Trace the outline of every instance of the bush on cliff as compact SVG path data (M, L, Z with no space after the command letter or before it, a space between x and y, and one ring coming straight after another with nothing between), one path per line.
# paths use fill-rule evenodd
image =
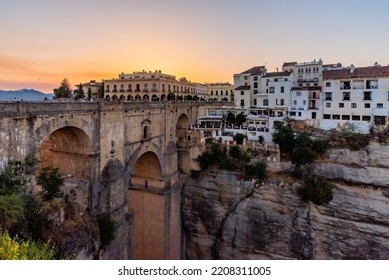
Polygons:
M330 202L333 198L333 185L331 184L325 179L321 177L314 176L310 176L304 180L304 185L298 191L301 199L305 201L310 201L318 205L321 205Z
M56 197L60 197L61 196L61 192L60 188L63 184L64 183L64 179L59 172L59 168L49 166L51 167L48 167L42 168L37 178L37 183L41 185L42 187L43 199L46 201L50 200Z
M116 228L115 228L117 223L114 221L108 216L104 216L98 220L100 235L100 248L103 249L107 246L116 238L115 234Z

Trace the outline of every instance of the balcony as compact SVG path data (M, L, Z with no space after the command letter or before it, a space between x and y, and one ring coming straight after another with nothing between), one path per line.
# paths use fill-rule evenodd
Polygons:
M127 89L127 92L132 92L132 89Z
M111 92L117 93L118 92L117 89L113 89L113 91Z
M125 92L125 90L124 89L120 89L120 92Z
M316 106L309 106L308 109L311 110L317 110L320 109Z
M110 92L110 89L108 88L104 91L106 92Z
M325 100L328 101L332 101L332 97L326 97Z
M309 99L320 99L320 95L318 94L314 94L316 95L312 94L309 94Z

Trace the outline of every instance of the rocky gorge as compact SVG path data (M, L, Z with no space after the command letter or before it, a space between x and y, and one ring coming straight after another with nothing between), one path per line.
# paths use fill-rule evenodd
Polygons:
M301 200L297 192L302 183L288 176L285 171L271 172L263 182L241 180L236 172L216 170L203 171L199 178L188 177L184 183L182 197L182 216L184 235L184 258L189 259L389 259L389 146L373 142L365 148L357 151L346 149L331 149L317 162L311 168L314 174L328 178L335 185L332 201L320 206Z

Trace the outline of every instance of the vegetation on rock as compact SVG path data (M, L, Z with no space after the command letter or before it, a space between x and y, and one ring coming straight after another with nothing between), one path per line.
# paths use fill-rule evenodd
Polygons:
M308 176L304 181L304 185L298 191L301 199L305 201L310 201L318 205L321 205L330 202L333 198L333 192L332 190L334 186L325 179L321 177L313 176Z
M205 170L212 166L215 166L222 170L237 171L241 172L244 179L254 179L261 180L265 177L266 173L266 162L263 161L253 160L251 156L247 152L242 150L239 146L231 146L228 153L226 148L214 143L203 153L196 159L199 163L201 170Z
M37 178L37 183L41 185L42 187L43 198L46 202L56 197L60 197L61 196L61 192L60 188L63 184L64 183L64 179L63 178L59 172L59 168L49 166L51 167L48 167L42 168Z

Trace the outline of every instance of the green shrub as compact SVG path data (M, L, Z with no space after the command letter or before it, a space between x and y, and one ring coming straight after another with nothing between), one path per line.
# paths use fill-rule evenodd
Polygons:
M245 171L245 179L253 179L262 180L265 178L266 174L266 169L267 165L265 161L259 161L252 164L245 164Z
M103 249L107 246L116 238L115 235L116 228L115 227L117 223L107 216L104 216L98 220L100 236L100 245L101 249Z
M200 176L201 172L200 170L191 169L191 177L194 178L198 178Z
M238 143L236 144L241 144L239 145L243 144L243 141L245 137L243 134L237 133L238 134L234 135L233 139L234 137L234 140Z
M265 140L264 137L265 136L259 135L258 138L259 143L262 144L263 144Z
M14 225L23 220L25 208L24 209L25 203L23 197L19 194L14 194L10 195L4 195L0 196L0 231L8 230Z
M322 205L322 204L330 202L333 198L333 185L328 182L328 181L321 177L312 176L305 179L304 182L304 186L299 189L298 192L302 200L306 201L310 201L318 205Z
M55 167L46 167L42 169L41 169L39 174L37 178L37 183L42 186L43 198L46 201L50 200L56 197L60 197L61 196L61 192L60 187L64 184L64 180L59 172L59 168Z
M218 163L219 168L225 170L233 171L238 169L238 162L237 164L236 160L230 158L226 158Z

